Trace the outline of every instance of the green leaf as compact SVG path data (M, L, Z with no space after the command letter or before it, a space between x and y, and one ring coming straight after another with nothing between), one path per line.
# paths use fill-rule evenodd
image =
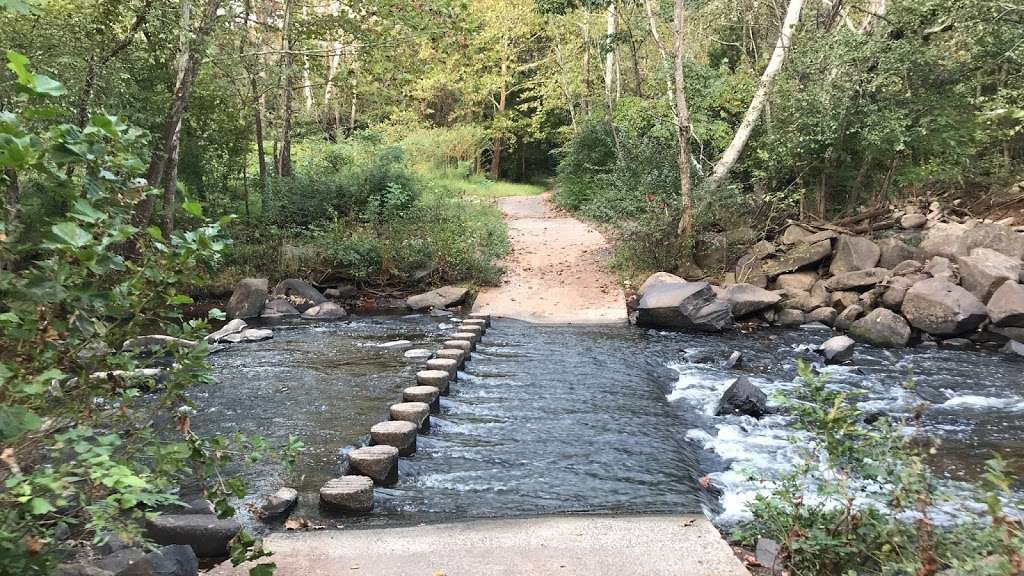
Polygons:
M249 571L250 576L273 576L276 570L276 563L264 563L252 567Z
M31 85L32 79L32 74L28 71L27 67L29 63L29 59L22 54L12 50L8 50L6 54L8 62L8 68L14 72L17 77L18 83L27 86Z
M28 15L36 12L36 8L23 0L0 0L0 8L17 14Z
M225 312L217 308L213 308L208 311L207 315L209 319L223 320L227 318Z
M34 84L33 88L36 93L52 96L60 96L66 94L67 92L66 88L59 82L45 75L34 75Z
M51 230L55 236L65 244L70 245L76 248L80 248L93 240L92 235L73 222L62 222L62 223L51 226Z
M38 429L42 424L42 419L37 416L34 412L22 406L0 406L0 440L10 440L17 437L26 432Z
M147 234L152 238L157 241L161 242L165 241L162 232L158 227L154 226L150 226L146 228Z
M34 497L29 502L30 513L34 515L42 515L54 510L55 509L50 502L42 498Z
M83 199L78 199L75 203L70 215L79 220L89 223L94 223L105 218L105 214L97 210L87 201Z
M182 207L185 211L194 216L200 218L202 217L203 213L202 205L200 203L192 201L187 201L182 204Z
M179 294L169 297L167 301L168 305L184 305L191 304L195 301L192 298L186 295Z

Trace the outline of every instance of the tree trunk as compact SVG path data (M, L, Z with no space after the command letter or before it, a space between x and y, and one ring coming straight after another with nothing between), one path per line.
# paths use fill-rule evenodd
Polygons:
M158 149L154 151L146 175L150 187L160 188L168 160L177 145L177 140L192 86L201 66L201 58L207 37L217 17L217 12L222 0L208 0L207 7L202 23L192 43L186 43L186 49L179 60L184 66L179 71L174 92L169 109L165 117ZM150 221L155 201L154 195L150 194L139 201L132 219L133 226L140 228ZM182 6L182 20L186 22L189 18L190 3L186 0ZM189 34L188 28L183 28L183 34Z
M614 109L614 90L616 59L616 51L614 48L615 36L617 32L616 1L612 0L608 6L606 15L607 21L606 48L607 52L605 60L604 85L607 103L610 111Z
M501 159L505 142L503 134L496 134L493 140L492 149L492 158L490 168L490 180L496 181L500 178ZM507 101L507 83L504 79L507 71L507 60L503 60L502 67L502 75L503 79L500 91L497 109L498 116L500 116L505 112Z
M590 62L590 54L591 50L590 43L590 33L589 29L590 19L590 11L585 11L586 17L582 25L583 39L582 71L584 90L582 101L583 116L589 116L589 97L591 93Z
M674 93L677 130L676 131L679 150L677 165L680 181L680 218L677 230L678 236L689 236L692 232L692 185L690 175L690 153L689 144L690 122L685 90L684 64L685 60L685 0L675 0L674 9Z
M762 75L756 92L733 139L715 166L711 176L708 180L708 189L712 190L722 185L741 155L768 99L769 93L775 78L780 71L790 47L793 32L799 20L804 0L789 0L787 11L781 29L779 37L769 62Z
M166 163L163 181L163 215L161 229L165 238L169 239L173 233L175 213L177 180L177 170L179 157L180 143L181 122L179 122L169 156Z
M263 119L265 114L263 100L260 94L256 70L259 66L259 56L253 56L253 62L254 68L248 71L254 118L254 138L256 142L259 173L259 189L261 201L261 210L265 210L269 203L269 177L264 142L264 136ZM249 32L249 15L251 11L251 0L246 0L245 7L246 36L240 44L240 52L244 52L244 46L258 47L259 41L259 35L257 31L256 42L252 41L248 36ZM247 211L248 215L248 190L247 192ZM246 169L243 166L243 177Z
M292 51L293 45L291 35L291 23L293 0L287 0L285 6L284 21L282 31L282 49L283 53L282 62L282 88L280 138L280 145L277 160L277 174L282 177L290 177L293 173L291 154L291 125L293 89L292 84L292 70L293 62Z

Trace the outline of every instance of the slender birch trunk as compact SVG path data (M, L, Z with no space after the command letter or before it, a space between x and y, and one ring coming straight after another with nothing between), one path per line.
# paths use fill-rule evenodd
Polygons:
M740 157L759 118L767 102L772 85L783 64L790 47L793 32L799 20L804 0L790 0L777 43L767 66L762 75L757 89L734 137L716 164L708 181L708 189L712 190L721 186Z
M677 230L678 236L689 236L692 232L692 186L690 174L690 150L689 146L690 120L685 91L685 4L684 0L674 0L674 94L676 118L676 131L679 150L677 165L680 181L680 218Z

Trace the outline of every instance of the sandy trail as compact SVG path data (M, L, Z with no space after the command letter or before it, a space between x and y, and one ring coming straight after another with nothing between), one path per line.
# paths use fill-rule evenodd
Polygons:
M501 198L498 203L508 221L511 250L505 262L506 273L500 286L483 289L475 302L474 311L537 323L582 324L626 322L626 312L623 293L615 277L607 266L610 250L608 243L597 230L585 223L556 211L551 204L549 194Z

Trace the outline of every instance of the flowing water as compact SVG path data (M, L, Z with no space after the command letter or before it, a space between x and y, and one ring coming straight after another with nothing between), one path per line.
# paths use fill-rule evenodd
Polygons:
M232 347L211 357L217 384L194 390L197 429L208 432L258 434L280 443L293 434L307 445L295 470L288 471L274 457L246 472L254 486L254 503L284 484L298 488L302 497L296 514L326 526L425 522L472 517L502 517L567 512L705 512L727 522L741 518L743 506L759 486L749 479L751 471L768 474L788 468L794 460L793 430L785 417L714 417L720 394L732 379L744 374L769 394L793 388L799 345L820 343L831 334L820 330L761 331L753 334L701 335L652 331L626 326L541 326L497 319L433 419L430 433L420 435L416 454L400 461L400 482L392 488L378 488L375 514L361 519L336 519L318 510L318 487L337 474L340 450L364 443L370 426L386 418L388 405L400 401L402 388L413 385L422 361L406 360L401 351L380 344L405 338L419 347L434 348L458 327L455 321L416 316L360 318L338 323L276 325L274 340ZM855 367L828 368L830 386L863 390L862 408L894 415L906 414L923 401L931 402L923 431L943 440L933 466L953 481L974 480L993 451L1001 452L1018 478L1024 477L1024 361L994 352L947 350L885 350L858 345ZM719 365L734 349L744 352L742 367L725 370ZM703 490L697 480L710 473L717 491ZM917 385L912 391L903 385L911 374Z

